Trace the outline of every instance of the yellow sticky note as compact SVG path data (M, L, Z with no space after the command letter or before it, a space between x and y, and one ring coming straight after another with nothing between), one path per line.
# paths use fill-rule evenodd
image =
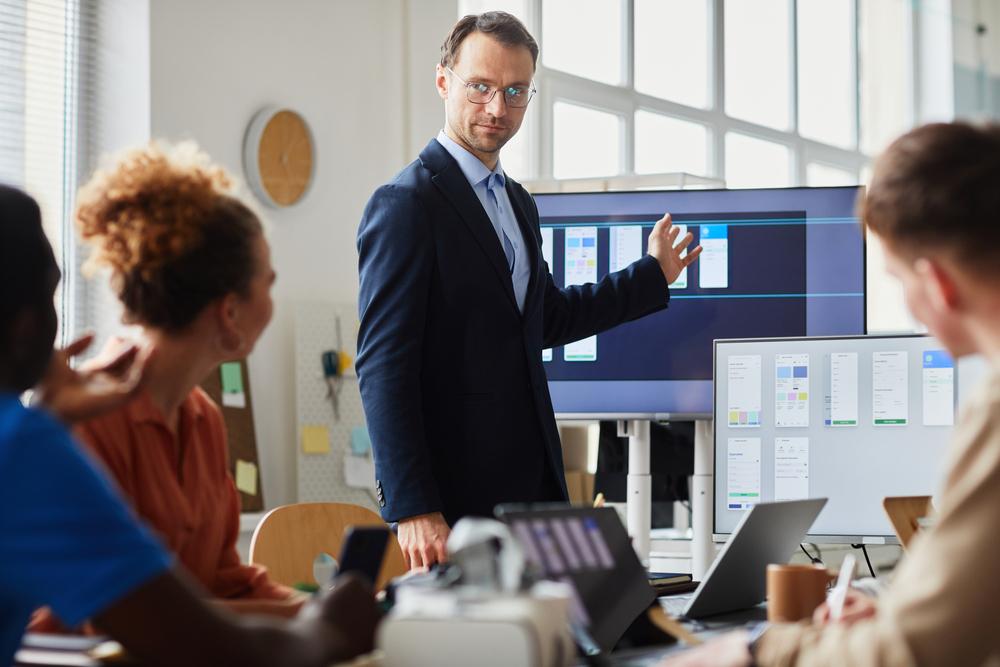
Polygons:
M330 452L330 445L328 427L320 425L302 425L302 449L305 454L326 454Z
M237 459L235 469L235 482L238 490L249 495L257 495L257 467L254 463Z
M347 371L352 369L353 363L352 357L344 351L339 351L338 356L338 372L342 377Z

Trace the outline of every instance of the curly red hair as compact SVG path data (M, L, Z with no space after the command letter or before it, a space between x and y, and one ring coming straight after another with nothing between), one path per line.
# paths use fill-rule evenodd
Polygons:
M177 331L190 323L208 303L230 292L245 294L254 271L253 241L263 232L258 217L234 196L234 180L191 141L173 146L158 142L122 153L109 168L98 170L79 192L76 219L83 240L94 249L86 268L107 267L111 271L113 287L131 321Z

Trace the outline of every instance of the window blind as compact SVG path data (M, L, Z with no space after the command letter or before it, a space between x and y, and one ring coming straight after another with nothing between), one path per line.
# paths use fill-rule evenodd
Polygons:
M87 280L79 272L85 256L78 242L73 217L77 190L96 165L101 150L108 148L107 128L125 120L113 117L108 101L115 82L108 63L121 62L120 53L109 54L107 41L114 42L114 30L141 29L137 22L122 22L122 15L131 17L125 8L142 4L140 0L0 0L0 182L22 188L36 199L41 207L44 227L64 276L56 295L60 324L59 344L65 344L86 330L98 330L106 335L115 327L120 309L110 294L104 277Z

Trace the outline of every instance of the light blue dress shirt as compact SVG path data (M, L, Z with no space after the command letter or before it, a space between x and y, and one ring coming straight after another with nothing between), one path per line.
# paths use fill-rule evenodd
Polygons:
M494 170L490 171L477 157L454 141L442 129L436 139L454 158L479 199L493 226L506 256L510 269L514 292L519 309L523 314L526 295L531 273L530 258L522 233L505 187L505 176L499 160Z

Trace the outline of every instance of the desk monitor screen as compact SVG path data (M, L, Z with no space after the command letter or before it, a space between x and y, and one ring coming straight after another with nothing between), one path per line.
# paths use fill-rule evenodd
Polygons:
M859 187L736 190L653 191L536 195L541 227L543 255L557 287L598 281L612 271L620 270L647 253L649 231L664 211L670 211L682 234L690 231L704 249L700 260L683 272L671 287L669 308L589 338L542 352L555 411L564 417L575 415L646 416L663 418L710 417L712 410L712 340L720 338L856 334L865 333L865 255L863 235L854 213Z
M894 532L882 508L883 497L933 495L943 474L943 459L955 423L958 385L955 364L939 342L927 335L733 340L715 341L714 534L730 534L748 508L759 502L826 497L830 500L809 531L812 538L830 542L895 541Z

